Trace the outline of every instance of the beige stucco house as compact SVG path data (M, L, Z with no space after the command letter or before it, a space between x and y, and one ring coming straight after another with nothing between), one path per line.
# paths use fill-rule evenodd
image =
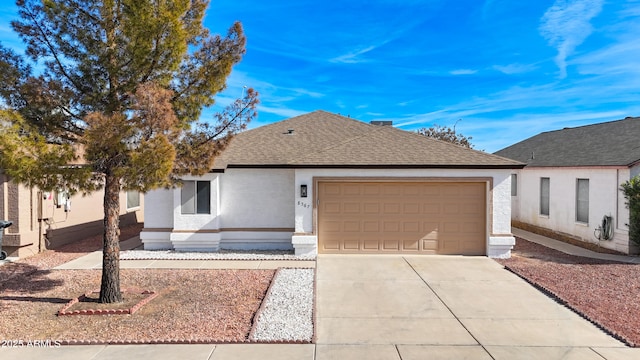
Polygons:
M0 172L0 219L12 221L13 225L5 229L3 240L3 250L7 252L9 258L24 257L38 253L40 241L43 240L47 248L55 248L86 237L99 234L103 231L103 191L98 191L85 197L80 194L70 196L64 191L45 192L25 187L9 180L7 176ZM120 214L121 227L143 221L144 200L142 195L137 192L122 192L120 196L121 209Z
M154 190L145 195L145 227L140 235L146 249L165 249L207 251L222 249L294 249L297 254L333 253L366 254L458 254L508 257L515 240L511 232L511 172L525 165L515 161L436 140L389 126L374 125L323 111L310 113L240 133L216 161L211 173L201 177L185 177L182 188Z

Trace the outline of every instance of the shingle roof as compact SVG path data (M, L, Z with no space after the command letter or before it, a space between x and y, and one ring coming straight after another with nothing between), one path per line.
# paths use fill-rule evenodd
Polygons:
M368 167L385 168L389 167L484 168L521 168L524 164L484 152L473 150L388 126L373 125L324 111L316 111L240 133L231 142L229 146L215 161L214 169L223 169L229 167L325 167Z
M630 166L640 160L640 117L629 117L622 120L613 121L578 127L546 132L537 135L498 151L494 154L523 162L530 166L548 167L553 166Z

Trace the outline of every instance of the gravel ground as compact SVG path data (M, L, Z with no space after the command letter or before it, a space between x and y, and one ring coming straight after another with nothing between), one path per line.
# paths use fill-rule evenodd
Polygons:
M63 270L39 271L31 275L28 280L13 278L0 291L0 339L13 340L50 340L65 343L116 343L191 342L206 343L247 341L255 314L262 302L274 274L275 270L191 270L121 269L121 283L123 289L133 287L157 292L159 295L141 308L134 315L88 315L56 316L56 312L72 299L88 291L99 288L101 270Z
M101 248L101 236L95 236L63 247L0 266L0 339L23 340L61 340L65 343L155 343L197 342L206 343L259 341L270 342L310 342L313 336L314 269L282 269L267 298L265 296L274 276L274 270L199 270L121 269L121 288L132 287L155 291L161 294L132 315L84 315L57 317L56 312L72 299L88 291L99 288L101 270L52 270L54 267ZM237 253L235 259L287 259L304 260L289 253L277 252L245 253ZM141 225L121 229L121 239L127 239L139 234ZM204 253L169 253L163 256L208 256ZM261 305L263 310L259 320L256 314Z
M256 341L286 341L311 342L313 337L314 269L279 269L267 297L263 303L250 338Z
M496 260L512 271L616 337L631 346L640 346L640 265L614 262L573 256L518 238L511 259Z
M218 252L182 252L170 250L132 250L128 251L121 251L120 260L163 260L167 259L176 260L307 260L312 261L316 259L316 255L295 255L290 251L241 251L221 250Z

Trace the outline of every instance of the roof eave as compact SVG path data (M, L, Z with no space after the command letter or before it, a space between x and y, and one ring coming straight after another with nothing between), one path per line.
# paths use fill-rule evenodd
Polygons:
M298 168L307 169L520 169L524 168L527 164L439 164L378 164L374 165L370 164L297 164L228 164L226 168L246 168L283 169L281 168L292 169Z

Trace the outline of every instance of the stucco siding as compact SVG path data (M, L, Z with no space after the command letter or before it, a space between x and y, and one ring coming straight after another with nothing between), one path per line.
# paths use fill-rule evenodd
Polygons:
M221 228L231 229L254 228L294 228L294 170L288 169L227 169L221 178L220 214L221 220Z
M173 228L173 189L156 189L145 194L145 227L150 228Z
M629 170L612 168L527 168L518 172L519 185L517 197L512 197L513 219L519 221L573 236L587 242L596 243L604 247L624 252L628 252L628 230L625 219L628 219L628 212L624 205L624 198L619 189L620 183L629 179ZM576 187L578 179L589 179L589 190L588 223L576 221L576 200L577 192ZM600 241L594 236L594 231L601 223L604 215L612 216L615 227L614 240ZM549 215L540 215L540 180L543 176L550 179Z

